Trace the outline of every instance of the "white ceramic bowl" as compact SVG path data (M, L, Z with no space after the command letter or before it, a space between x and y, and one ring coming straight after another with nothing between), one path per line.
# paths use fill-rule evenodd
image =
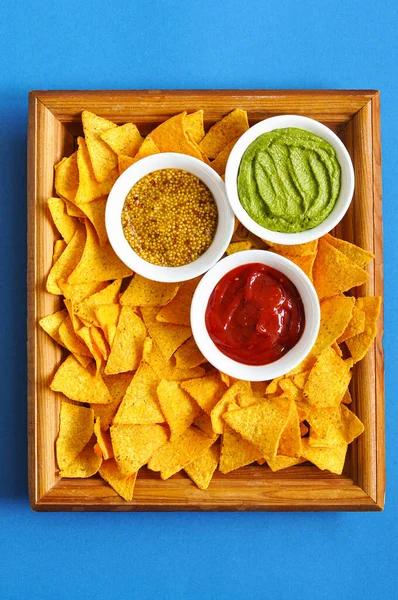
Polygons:
M108 238L115 252L122 261L135 272L149 279L161 282L178 282L191 279L204 273L210 268L222 257L232 237L234 225L234 216L226 197L225 184L217 173L210 167L196 158L177 153L162 153L139 160L122 173L115 183L109 195L106 207L105 221ZM218 224L215 236L211 245L198 259L186 265L178 267L168 267L151 264L139 256L130 246L124 235L121 220L122 209L127 195L135 183L148 174L157 170L169 168L182 169L197 176L209 189L213 196L218 210Z
M192 302L190 315L192 331L197 345L202 353L211 364L222 372L239 379L253 381L266 381L283 375L295 367L307 356L315 342L318 334L320 323L320 310L319 301L315 290L311 282L301 269L291 261L274 253L262 250L250 250L233 254L223 259L204 275L196 289ZM219 350L210 337L205 324L205 315L210 295L221 278L231 270L241 265L260 262L278 270L288 277L296 287L301 297L303 303L305 316L305 325L303 333L297 344L282 357L273 363L261 366L251 366L240 363L228 357Z
M291 245L306 243L314 240L324 235L330 231L341 221L349 207L352 199L354 188L354 172L352 162L347 150L342 142L329 128L317 121L306 117L295 115L282 115L263 120L252 127L240 137L232 149L226 166L225 181L228 198L235 215L246 228L259 237L270 242ZM287 233L272 231L260 225L252 219L240 203L237 187L238 173L243 154L251 143L261 134L277 129L291 127L299 128L314 133L330 143L335 150L341 169L341 189L333 209L326 219L317 226L306 231L295 233Z

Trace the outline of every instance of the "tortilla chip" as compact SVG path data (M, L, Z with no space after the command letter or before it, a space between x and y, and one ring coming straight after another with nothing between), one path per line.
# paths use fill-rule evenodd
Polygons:
M239 252L243 251L248 250L252 247L252 243L249 241L241 241L243 242L238 242L230 243L226 250L226 254L229 255Z
M160 153L159 149L151 137L147 137L143 142L134 158L132 160L130 157L122 156L118 156L119 164L119 172L121 173L130 166L135 163L140 159Z
M156 317L157 321L172 324L190 326L190 312L193 295L199 282L200 278L195 278L195 279L182 283L173 298L171 298L169 302L161 308Z
M59 239L61 240L56 240L54 243L52 261L52 266L55 264L62 254L66 248L67 247L67 243L63 240Z
M176 152L189 155L203 161L203 157L198 145L192 140L190 138L185 129L185 123L186 111L170 118L161 124L147 136L155 143L160 152Z
M339 405L347 389L351 379L351 372L348 364L338 356L332 348L326 348L317 358L315 364L310 373L304 388L304 393L310 404L318 408L325 407L334 407Z
M339 250L336 249L323 238L319 240L317 257L314 264L313 275L315 288L320 299L326 297L330 297L349 290L366 282L369 276L368 273L358 266L349 258Z
M165 360L169 360L175 352L192 334L191 327L180 325L174 325L166 323L160 323L156 318L158 311L158 307L142 307L141 310L142 316L149 333L159 351Z
M146 464L154 453L161 447L167 443L168 435L165 427L161 425L156 424L152 425L114 425L110 429L114 455L120 471L125 477L130 476L138 471L140 467Z
M342 427L342 431L345 442L349 444L353 442L357 437L363 433L364 429L364 425L356 415L345 406L343 404L341 407Z
M103 333L101 329L94 326L90 328L90 331L93 341L99 350L101 354L105 361L108 359L109 353L109 348Z
M207 362L207 360L201 353L197 346L195 341L193 337L191 337L175 352L175 356L176 364L177 368L182 369L186 369L193 368Z
M354 336L364 332L365 328L365 314L362 310L358 308L356 303L353 308L351 318L345 330L337 340L339 344Z
M187 474L200 490L205 490L208 488L219 461L220 455L220 449L218 444L213 444L210 448L205 451L200 457L187 465L184 469Z
M67 276L61 277L67 279L69 284L85 284L95 282L99 282L132 276L132 270L122 263L113 250L110 244L100 247L93 227L90 223L86 223L87 238L82 255L80 260L72 272Z
M204 368L198 367L187 369L181 369L177 368L172 360L166 361L158 351L155 345L150 338L147 338L144 343L143 356L143 360L148 363L161 380L163 378L170 380L179 381L190 380L190 379L202 377L205 373Z
M289 378L284 378L279 381L279 386L286 396L287 395L291 400L298 401L303 400L303 393L301 389Z
M91 364L86 369L75 359L73 355L69 355L65 361L59 367L50 385L50 389L56 392L60 392L73 400L80 402L91 402L95 399L96 404L107 404L112 402L112 398L103 380L99 374L96 374Z
M146 337L146 328L142 320L130 306L123 306L121 310L116 332L112 345L108 361L105 368L105 373L107 375L136 370L141 360L144 341Z
M194 420L200 414L200 409L196 402L192 399L188 393L181 389L179 382L162 379L157 388L157 395L162 412L170 428L171 433L170 440L173 441L190 427Z
M94 340L91 332L92 328L91 327L83 326L76 333L85 343L89 350L91 354L94 358L96 363L97 373L103 370L104 364L105 366L105 361L102 354Z
M203 118L204 112L202 109L197 111L186 115L184 119L184 123L185 129L189 136L195 143L199 144L205 135L204 128Z
M104 181L98 182L95 177L86 142L83 138L78 137L78 142L77 161L79 173L79 186L75 197L72 201L79 206L85 203L90 202L98 198L108 195L112 187L118 176L118 169L114 169Z
M241 467L248 465L262 458L263 454L259 448L245 439L225 422L224 433L222 439L222 444L219 469L224 475Z
M211 163L211 167L222 177L224 176L228 159L231 152L238 138L234 139L222 149Z
M276 253L280 254L289 258L306 256L316 254L318 247L318 240L314 240L307 243L301 244L289 245L279 244L267 241L266 242Z
M304 437L303 441L303 457L307 460L311 462L321 470L328 470L333 473L340 475L343 470L348 444L342 444L334 448L316 448L309 446L308 439Z
M300 389L303 390L308 379L311 370L307 370L292 376L292 380L295 385Z
M124 125L108 129L99 137L118 155L122 155L130 157L134 157L137 153L143 141L143 139L139 132L138 128L132 123L126 123Z
M301 256L285 256L290 260L296 264L307 276L312 283L313 279L313 269L317 253L312 253L314 254L309 254Z
M80 222L75 218L68 215L64 201L60 198L53 197L48 199L47 203L54 223L59 232L64 239L66 243L70 242L77 228L81 228Z
M77 304L85 299L90 296L100 291L108 286L109 281L99 282L92 282L85 284L70 284L64 279L60 279L57 283L62 293L66 299L72 301L72 303Z
M47 334L55 340L58 344L63 345L59 335L59 329L61 325L68 315L67 310L62 310L43 318L39 320L39 324Z
M345 404L350 404L352 401L351 395L349 390L348 388L342 400L342 403Z
M122 305L145 307L160 307L169 303L176 295L179 287L178 283L165 283L152 281L137 274L135 274L126 290L122 295L120 301Z
M157 395L157 389L160 379L147 363L141 363L132 380L126 392L114 419L114 424L128 424L132 425L145 424L155 424L164 423L165 419L160 407Z
M60 420L59 433L56 442L56 452L57 462L60 470L65 469L80 453L90 440L93 434L94 428L94 413L92 409L86 407L73 404L66 401L61 401L60 412Z
M317 408L307 403L298 403L297 407L301 418L307 421L313 431L321 438L325 438L327 435L331 427L339 426L341 422L341 413L340 406L321 408Z
M61 295L62 293L57 283L61 279L67 279L76 267L81 259L84 250L86 237L84 231L76 230L76 231L72 239L56 263L52 267L47 279L46 288L48 292L57 295Z
M116 332L121 309L121 306L118 304L106 304L98 306L94 309L96 318L99 322L100 326L104 333L106 339L111 346L113 342Z
M72 217L83 218L85 218L85 213L75 204L71 201L66 199L67 198L63 198L66 208L68 215Z
M279 443L282 434L290 418L293 404L292 402L283 397L271 400L263 400L249 407L225 413L224 418L227 423L244 438L259 448L262 453L262 457L272 458L276 456Z
M110 436L109 431L101 429L101 424L99 416L95 421L94 426L94 432L96 436L98 445L99 445L102 455L103 459L106 460L113 457L113 451L112 444Z
M102 305L117 304L118 296L122 281L121 279L118 279L100 291L89 296L80 302L74 303L74 312L83 320L97 326L101 326L97 318L95 311L98 306Z
M362 360L372 345L377 332L377 321L381 306L381 297L363 297L357 299L356 305L365 315L365 328L363 332L346 340L346 344L353 359L354 363Z
M306 459L287 456L276 455L276 457L266 460L267 464L271 469L274 472L300 464L304 463Z
M112 402L108 404L99 404L91 403L90 405L94 412L94 417L100 419L101 429L104 431L108 430L113 421L116 412L133 378L133 373L122 373L122 374L103 376L104 382L108 389L112 399Z
M311 351L312 355L317 355L325 349L333 344L342 334L349 324L355 303L354 298L341 295L322 300L320 304L321 314L320 330L316 341Z
M365 250L360 247L339 238L334 237L327 233L324 237L325 240L335 248L339 250L361 268L364 268L370 260L374 259L374 254Z
M69 157L63 158L55 167L54 185L57 194L73 202L76 195L79 184L79 174L77 160L77 150Z
M81 205L82 211L85 217L87 217L92 224L98 237L99 246L103 247L109 242L106 229L105 222L105 213L107 198L105 197L91 201L93 202L88 202Z
M64 347L71 351L72 353L91 357L93 356L89 348L86 344L84 338L83 340L76 335L70 316L68 315L64 320L59 329L59 336Z
M190 427L181 435L173 440L166 443L156 451L153 454L148 463L148 469L155 471L159 471L163 480L167 479L201 456L214 442L214 440L195 427Z
M137 160L128 156L120 155L118 155L118 169L119 175L120 175L132 165L136 162L137 162Z
M273 379L268 385L265 391L266 395L272 395L277 394L280 390L279 383L284 377L283 375L282 377L278 377Z
M112 458L102 463L99 472L101 476L122 498L128 502L132 502L137 473L133 473L130 477L126 477L121 473L115 460Z
M216 438L216 434L214 434L210 417L205 412L201 410L199 414L195 419L193 423L195 426L208 436Z
M215 433L219 434L223 433L225 424L223 418L225 411L226 413L231 402L236 402L238 395L243 394L251 394L251 386L249 381L238 380L226 391L217 403L212 409L210 415L212 424L212 428Z
M102 463L102 458L98 456L94 449L94 443L88 443L85 447L73 461L59 472L60 477L81 478L87 478L92 476L97 473Z
M226 387L218 375L210 375L196 379L185 381L181 384L182 389L188 392L201 408L205 412L210 415L212 410L216 405L226 391Z
M101 136L110 129L117 128L115 124L94 114L83 110L82 115L83 130L95 177L98 182L104 182L111 176L112 172L117 166L117 157L114 151L103 140Z
M290 416L280 438L277 453L284 456L294 457L298 458L301 457L301 453L302 449L301 444L301 438L300 423L295 402L293 402L291 406Z
M230 143L237 140L249 127L246 111L239 109L235 109L219 121L212 126L198 146L204 154L209 158L214 158Z

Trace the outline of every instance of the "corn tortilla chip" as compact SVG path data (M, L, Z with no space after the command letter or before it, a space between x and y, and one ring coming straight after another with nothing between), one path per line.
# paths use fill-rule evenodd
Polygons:
M355 439L364 432L364 425L356 415L350 410L346 406L342 405L341 408L342 428L343 432L343 437L346 443L351 444Z
M166 428L161 425L156 424L152 425L113 425L110 430L114 454L119 469L122 474L129 477L141 467L146 464L157 449L166 444L168 437Z
M68 283L65 279L58 280L58 285L62 293L66 299L72 301L73 304L76 304L82 301L88 297L98 292L107 287L109 283L108 281L100 282L92 282L85 284L72 284Z
M208 361L206 359L200 352L193 337L191 337L179 347L175 353L176 366L180 369L187 369L196 367Z
M63 158L55 167L54 185L57 194L73 202L77 192L79 184L79 175L77 159L77 150L69 157Z
M180 435L186 431L191 425L200 412L200 408L187 392L181 389L179 382L162 379L157 388L157 394L161 410L170 428L171 433L170 440L173 441Z
M169 360L177 349L192 335L191 327L187 326L170 324L166 323L160 323L156 318L158 311L158 307L142 307L141 311L143 318L145 324L151 337L157 348L165 360Z
M87 111L83 111L82 116L83 130L95 177L98 182L104 182L109 178L112 172L117 166L117 157L114 151L100 137L109 130L117 127L114 123Z
M61 295L61 291L57 283L61 279L67 279L76 267L81 259L84 250L86 237L84 231L76 230L76 231L72 239L56 263L52 267L48 276L46 286L47 291L56 295Z
M111 347L116 333L121 307L119 304L105 304L103 305L97 306L94 310L95 315L104 333L105 337Z
M133 473L130 477L126 477L121 473L115 460L113 458L103 462L99 470L100 475L122 498L128 502L132 502L137 473Z
M316 341L311 351L312 355L317 355L329 346L330 346L342 335L350 321L354 306L355 300L351 297L347 297L343 295L338 295L333 297L322 300L320 304L321 314L321 320L319 333Z
M60 198L53 197L48 199L47 203L54 223L57 229L67 244L70 242L77 228L81 228L80 222L75 218L68 215L64 201Z
M364 297L362 298L358 298L356 303L358 308L364 312L365 316L365 328L363 332L346 340L346 344L353 359L354 363L362 360L370 348L377 333L377 321L381 306L381 297Z
M61 325L59 329L59 336L64 347L71 351L72 353L91 357L93 356L89 348L86 344L84 339L82 339L76 335L70 316L68 315L65 319Z
M238 138L234 139L222 149L211 163L211 167L222 177L224 176L228 159L231 152Z
M219 469L224 475L241 467L248 465L262 458L263 454L259 448L248 441L226 423L223 434Z
M81 204L81 209L85 217L87 217L93 226L97 235L99 244L102 248L109 242L106 229L105 222L105 213L107 198L104 198L100 198L87 203Z
M356 245L346 241L339 238L334 237L329 234L325 234L324 238L327 242L339 250L346 256L359 266L359 267L364 268L368 262L374 258L374 254L363 249Z
M71 354L59 367L51 383L50 387L53 391L60 392L69 398L81 402L93 402L94 398L97 404L107 404L112 402L112 398L103 380L93 369L91 364L85 369Z
M186 111L172 117L161 124L148 136L155 144L159 148L160 152L176 152L189 155L203 161L203 157L198 145L189 137L185 129L185 123Z
M209 437L218 437L214 434L210 417L205 412L201 410L201 411L194 421L193 424L194 425Z
M134 157L137 153L143 141L138 129L133 123L126 123L124 125L108 129L99 137L118 155L122 155L130 157Z
M195 143L199 144L203 138L205 134L204 130L203 115L204 114L203 110L199 110L195 112L185 115L184 120L184 124L185 130L189 136Z
M122 281L121 279L118 279L100 291L89 296L80 302L74 303L74 312L83 320L99 327L100 325L95 313L96 308L101 305L117 304L118 296Z
M114 424L128 424L132 425L145 424L155 424L164 423L165 419L159 404L157 393L157 389L160 379L147 363L141 363L132 380L126 392L114 419Z
M52 260L52 266L55 264L62 254L66 248L67 247L67 243L63 240L56 240L54 243L53 253Z
M91 355L94 357L98 374L102 370L105 364L105 361L100 350L94 340L91 332L92 328L91 327L83 326L76 333L84 342L88 348Z
M64 468L60 470L60 477L81 478L87 478L92 476L98 472L102 462L102 458L98 456L94 449L94 443L88 443L85 447L73 461Z
M357 304L355 304L352 313L351 318L345 330L340 336L337 341L339 344L354 336L364 332L365 328L365 314L362 310L358 308Z
M214 473L218 465L220 455L220 451L218 443L214 444L208 449L198 458L186 466L184 470L191 479L197 486L200 490L205 490L208 488Z
M267 241L265 242L277 253L283 255L291 259L294 257L300 257L308 255L316 254L318 247L318 239L310 242L302 244L289 245L279 244Z
M145 307L160 307L169 303L175 296L178 290L178 283L165 283L152 281L137 274L135 274L126 290L122 295L120 301L122 305Z
M252 247L252 243L248 240L246 241L230 243L226 250L226 254L229 255L234 254L234 253L243 251L248 250Z
M249 127L246 111L239 109L235 109L211 127L199 145L202 152L209 158L214 158L229 144L241 136Z
M133 378L133 373L122 373L122 374L103 376L104 382L108 389L112 399L111 403L107 404L99 404L91 403L90 405L94 412L94 417L100 419L101 427L104 431L108 430L113 421L116 412Z
M328 470L333 473L337 474L341 474L344 466L347 449L347 444L342 444L334 448L316 448L309 446L307 438L303 438L303 458L311 462L321 470Z
M100 419L101 418L97 417L94 424L94 432L104 460L108 460L108 459L113 457L113 451L112 444L110 436L109 431L101 429L101 424Z
M143 359L150 364L151 368L155 371L159 378L159 379L164 378L171 380L180 381L188 380L202 377L205 373L204 369L199 366L194 368L184 369L177 368L173 360L166 361L158 351L155 345L149 337L144 343Z
M210 415L212 410L216 405L226 391L226 387L218 375L210 375L196 379L185 381L181 384L182 389L188 392L204 412Z
M301 445L301 435L299 419L295 401L291 405L291 409L288 421L281 435L277 453L284 456L294 457L298 458L301 457L302 446Z
M142 320L130 306L123 306L121 310L116 332L107 364L105 368L105 374L109 375L136 370L141 360L143 350L143 346L146 336L146 328Z
M103 333L100 328L94 326L90 328L90 332L94 343L97 347L105 361L108 359L109 353L109 348Z
M319 437L324 438L326 437L331 426L338 426L341 422L341 413L340 406L317 408L311 405L307 402L301 402L296 404L301 419L306 420L310 426L312 431L314 431Z
M128 168L137 161L137 160L128 156L120 155L118 155L118 171L120 176L127 168Z
M212 409L210 414L213 431L218 434L222 434L224 430L224 421L222 417L227 410L231 402L236 402L238 395L245 394L251 394L251 386L249 381L238 380L226 391L217 403Z
M68 466L80 453L92 437L94 429L94 411L89 408L69 403L61 400L59 433L56 442L56 453L58 466L61 470Z
M68 315L67 311L64 309L46 317L40 319L39 324L47 334L55 340L58 344L63 345L59 335L59 329L61 325Z
M288 456L277 455L276 457L265 460L273 472L276 472L280 470L301 464L306 461L305 459Z
M172 324L190 326L190 312L193 295L199 282L200 278L195 278L195 279L182 283L174 297L162 308L161 308L156 317L157 321Z
M79 137L78 140L77 163L79 172L79 186L75 197L73 201L78 207L85 203L90 202L98 198L108 195L112 187L118 176L118 169L115 169L107 179L99 183L95 177L88 150L86 142L83 138Z
M309 403L318 408L325 407L334 407L339 405L348 387L351 377L350 367L345 361L340 358L332 348L326 348L317 358L315 364L310 373L304 388L304 393Z

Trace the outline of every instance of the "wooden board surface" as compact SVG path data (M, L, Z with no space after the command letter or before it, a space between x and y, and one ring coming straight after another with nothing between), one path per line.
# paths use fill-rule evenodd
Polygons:
M97 476L86 480L60 480L56 469L54 445L58 429L59 399L47 386L61 359L61 350L37 325L38 319L59 309L60 299L45 292L45 281L50 265L56 232L47 213L46 201L53 193L53 165L74 149L76 136L81 132L80 112L84 108L119 123L133 121L145 133L170 116L184 110L204 109L206 126L210 125L235 107L247 109L250 125L276 114L301 114L323 122L340 135L353 160L356 180L354 199L346 216L336 230L338 236L363 246L375 254L375 261L369 265L369 281L357 291L357 295L383 295L381 192L380 99L376 91L322 91L209 90L205 91L45 91L31 92L29 102L28 176L28 370L29 493L32 507L37 510L325 510L382 510L384 503L385 485L383 323L383 314L379 319L379 331L373 347L365 359L355 367L352 385L353 407L365 425L365 433L351 445L343 475L336 476L306 464L274 474L266 467L249 466L227 475L217 473L208 490L200 491L185 475L179 474L165 482L145 468L139 472L134 501L127 503Z

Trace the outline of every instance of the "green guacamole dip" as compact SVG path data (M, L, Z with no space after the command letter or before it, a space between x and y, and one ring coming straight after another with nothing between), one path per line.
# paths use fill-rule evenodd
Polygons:
M341 171L334 148L322 138L305 130L297 128L285 128L275 130L262 134L252 142L243 155L238 174L238 193L241 204L251 218L259 224L273 231L292 233L308 230L320 224L332 211L340 191L341 179Z

